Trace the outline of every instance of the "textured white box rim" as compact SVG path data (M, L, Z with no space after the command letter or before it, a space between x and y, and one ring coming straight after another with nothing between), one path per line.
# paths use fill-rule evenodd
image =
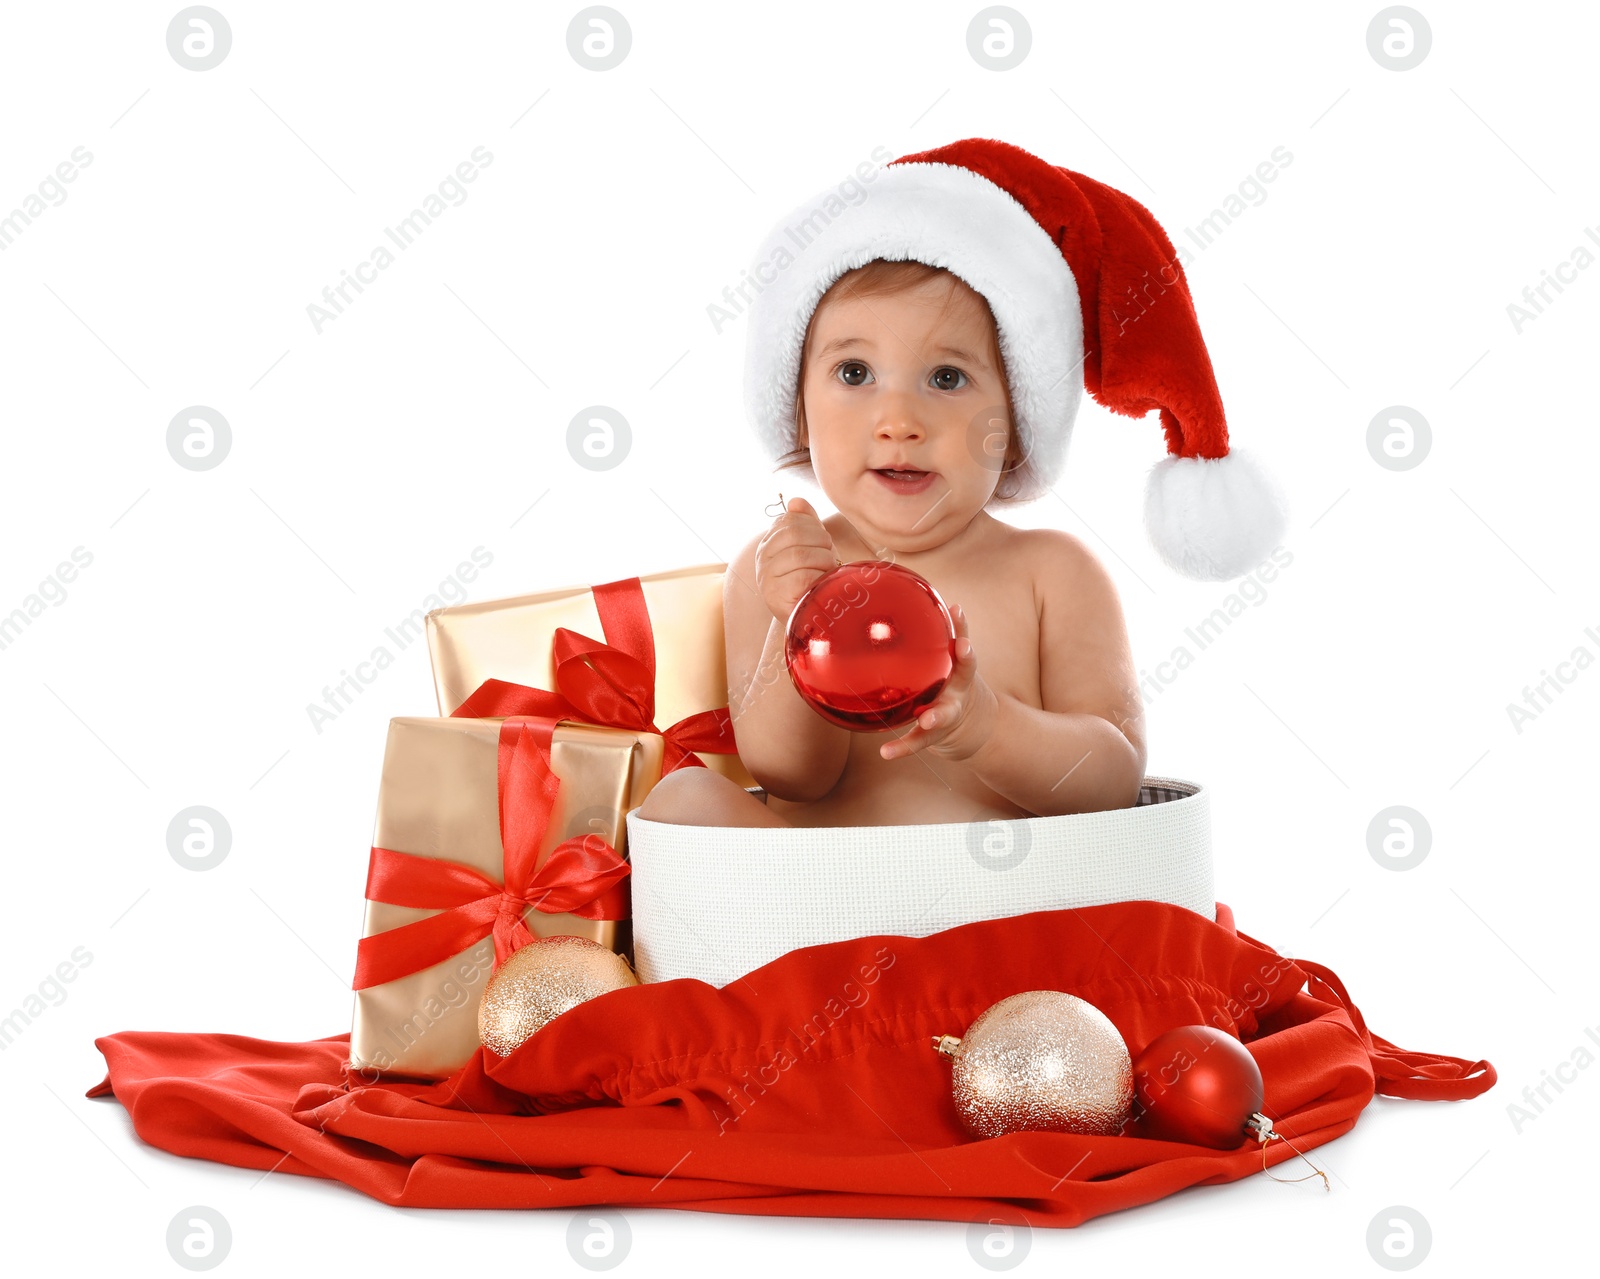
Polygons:
M979 920L1128 900L1166 901L1215 919L1208 791L1195 782L1146 777L1137 807L1102 812L967 823L760 829L653 822L629 812L627 844L631 868L635 968L643 983L693 977L720 987L796 948L879 934L918 937Z

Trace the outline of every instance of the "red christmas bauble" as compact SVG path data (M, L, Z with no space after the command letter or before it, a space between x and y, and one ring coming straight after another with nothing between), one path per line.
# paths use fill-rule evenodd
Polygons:
M1263 1107L1263 1077L1252 1055L1235 1036L1209 1025L1188 1025L1165 1032L1145 1047L1133 1061L1134 1098L1133 1109L1142 1135L1232 1150L1252 1136L1246 1122Z
M934 587L917 573L893 563L869 560L846 563L821 578L798 600L788 620L785 654L791 679L801 696L827 721L854 731L881 731L908 724L937 697L954 670L956 630L948 609Z

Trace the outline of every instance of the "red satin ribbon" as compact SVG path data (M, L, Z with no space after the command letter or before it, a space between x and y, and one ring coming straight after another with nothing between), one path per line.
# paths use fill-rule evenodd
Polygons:
M664 738L663 775L683 766L706 766L694 753L734 754L737 749L727 706L689 715L662 731L655 723L656 662L652 628L639 577L633 577L591 588L607 642L601 642L564 627L555 629L552 645L555 693L495 679L486 680L451 714L458 716L534 715L659 734Z
M542 867L534 869L561 784L549 761L555 721L567 719L615 728L659 732L666 742L663 774L685 766L705 766L692 752L733 753L731 719L726 707L689 716L662 732L654 726L654 646L647 608L638 577L592 588L609 645L558 627L553 642L557 693L489 679L452 713L456 717L506 717L499 734L498 787L505 881L503 886L466 864L372 847L366 898L442 913L361 939L353 988L359 990L398 979L455 955L492 933L497 966L534 936L522 920L526 906L593 919L629 918L628 865L609 843L589 833L558 844Z
M548 762L554 721L516 716L503 721L499 735L498 782L501 836L504 852L504 885L462 863L372 847L366 898L401 906L435 909L442 913L361 939L353 989L363 989L397 979L456 955L492 933L496 968L515 950L534 940L522 917L528 905L553 913L569 912L590 919L626 919L630 914L627 865L608 842L591 833L564 840L536 872L535 865L561 783Z

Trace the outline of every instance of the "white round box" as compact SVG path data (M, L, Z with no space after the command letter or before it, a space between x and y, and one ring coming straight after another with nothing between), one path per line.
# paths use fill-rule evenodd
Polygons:
M1215 919L1208 791L1194 782L1146 777L1136 807L1100 812L968 823L763 829L661 823L627 814L635 968L642 983L692 977L720 987L796 948L879 934L920 937L973 921L1129 900L1161 900Z

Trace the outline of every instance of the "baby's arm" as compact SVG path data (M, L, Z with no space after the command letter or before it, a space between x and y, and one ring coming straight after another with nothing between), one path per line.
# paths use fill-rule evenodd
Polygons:
M1081 542L1065 532L1038 529L1031 535L1030 552L1040 611L1039 657L1042 710L999 692L991 732L967 763L986 784L1022 807L1041 816L1129 807L1137 802L1146 762L1143 710L1119 599L1108 573Z
M753 778L771 795L794 802L814 801L831 791L843 773L850 747L851 732L827 722L800 698L787 670L784 653L787 617L778 619L757 590L755 555L759 538L752 540L729 567L724 580L723 609L730 712L739 756Z

